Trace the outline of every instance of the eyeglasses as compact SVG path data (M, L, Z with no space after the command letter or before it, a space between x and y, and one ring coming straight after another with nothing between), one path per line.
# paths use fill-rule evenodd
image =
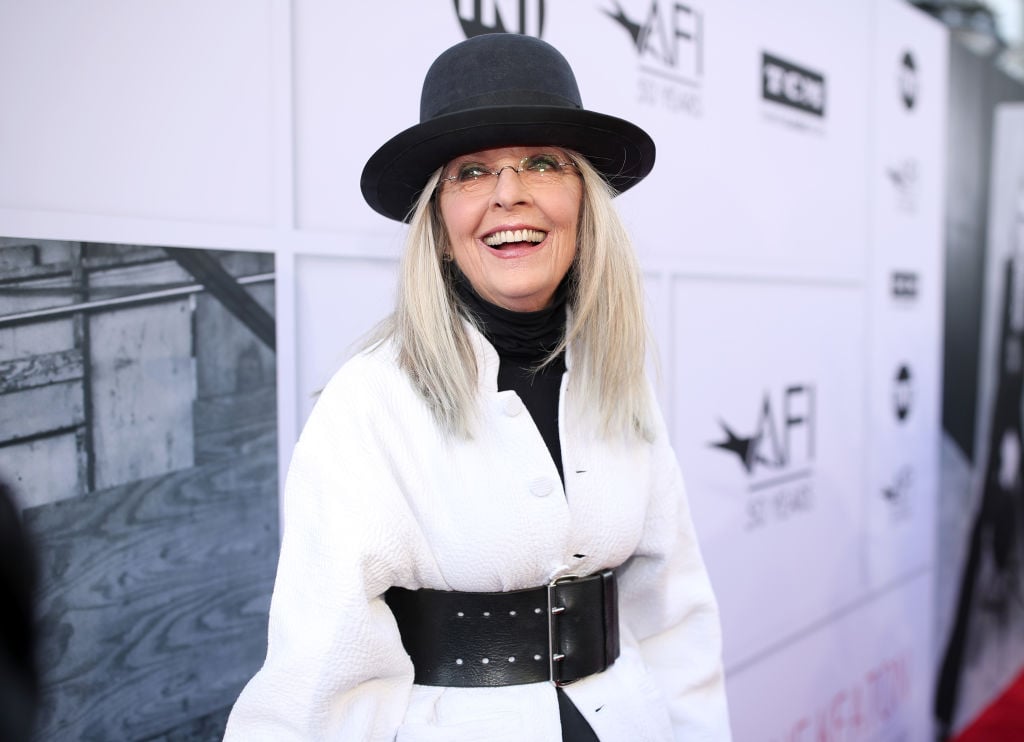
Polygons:
M517 173L523 185L532 188L563 184L566 174L577 174L575 163L564 161L557 155L549 153L539 153L523 157L517 166L505 165L497 169L492 169L481 163L469 161L456 164L455 174L440 179L439 186L451 192L467 194L488 193L496 186L500 174L506 169L510 169Z

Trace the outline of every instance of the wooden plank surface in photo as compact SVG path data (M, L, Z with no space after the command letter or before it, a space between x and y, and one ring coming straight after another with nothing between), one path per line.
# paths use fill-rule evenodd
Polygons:
M32 356L66 351L75 347L75 329L72 320L64 318L53 320L32 322L26 324L0 328L0 361L14 360Z
M0 474L13 489L17 504L21 508L32 508L48 503L81 495L84 490L79 463L80 432L74 431L61 434L47 436L0 447Z
M26 524L36 540L42 569L41 611L44 696L38 740L91 741L162 739L169 730L207 729L204 717L220 719L265 657L267 613L278 551L277 480L274 427L265 424L244 450L199 466L26 511Z
M244 392L262 384L274 376L276 359L274 351L267 347L222 304L209 294L203 294L196 297L195 350L197 361L197 396L207 397ZM246 286L247 293L267 311L273 312L275 291L272 283Z
M195 395L195 372L192 357L192 316L190 300L184 299L96 314L90 317L92 431L95 456L95 483L98 490L188 467L194 464L192 406Z
M83 357L80 349L66 350L25 357L13 360L0 360L0 394L47 385L54 383L81 379L83 374Z
M65 431L84 422L84 404L82 384L77 380L52 384L0 395L0 443L28 438L55 431Z

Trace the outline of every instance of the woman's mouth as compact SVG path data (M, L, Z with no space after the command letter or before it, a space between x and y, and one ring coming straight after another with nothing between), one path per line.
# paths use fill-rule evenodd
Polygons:
M501 250L507 246L514 245L534 245L543 241L546 237L547 233L543 231L531 229L518 229L514 230L501 230L488 235L483 238L483 242L490 247L497 250Z

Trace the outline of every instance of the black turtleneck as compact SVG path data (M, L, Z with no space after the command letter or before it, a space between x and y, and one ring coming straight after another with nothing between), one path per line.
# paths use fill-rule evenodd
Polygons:
M453 266L454 287L464 310L472 315L485 336L496 350L500 360L496 387L500 391L511 390L516 392L528 410L546 445L564 484L558 425L558 414L561 379L566 369L563 352L542 368L536 368L563 338L566 324L566 303L568 292L568 277L557 287L552 302L547 308L533 312L515 312L490 303L479 296L462 272Z
M569 280L568 275L556 289L551 305L537 312L514 312L492 304L479 296L461 271L452 263L455 289L465 311L471 314L486 337L496 349L500 361L497 382L498 391L512 390L516 392L528 410L552 457L564 486L564 478L558 427L558 415L561 380L566 369L564 351L541 369L536 368L557 345L564 335L566 323L566 304ZM562 738L566 742L600 742L592 728L562 689L558 687L557 692Z

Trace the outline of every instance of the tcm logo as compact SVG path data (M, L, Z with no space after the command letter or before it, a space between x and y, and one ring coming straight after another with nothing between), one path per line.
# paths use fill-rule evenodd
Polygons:
M914 399L911 370L907 364L902 364L897 371L894 381L892 396L894 413L899 423L904 423L909 418L913 405L913 397Z
M911 111L915 106L918 94L919 80L914 57L910 51L906 51L903 55L901 61L898 76L898 85L900 97L906 110Z
M661 73L669 72L687 78L700 77L703 72L703 14L690 5L677 2L664 2L653 0L642 17L632 17L623 10L620 3L615 2L615 11L604 10L606 14L627 32L641 61L655 64Z
M762 96L766 100L823 118L826 110L826 86L824 76L818 73L764 52L762 56Z
M788 481L796 474L809 475L811 471L797 472L798 468L808 466L815 458L816 414L816 391L813 385L804 383L787 386L777 396L765 391L752 426L739 429L719 419L724 438L709 445L735 455L749 478L769 476L771 480L758 482L752 489L771 485L783 480Z
M545 0L454 0L455 9L463 31L467 38L489 33L508 32L534 36L540 38L543 30L545 11Z
M917 298L918 294L918 283L919 277L916 272L906 271L893 271L891 274L891 294L894 299L903 300L913 300Z

